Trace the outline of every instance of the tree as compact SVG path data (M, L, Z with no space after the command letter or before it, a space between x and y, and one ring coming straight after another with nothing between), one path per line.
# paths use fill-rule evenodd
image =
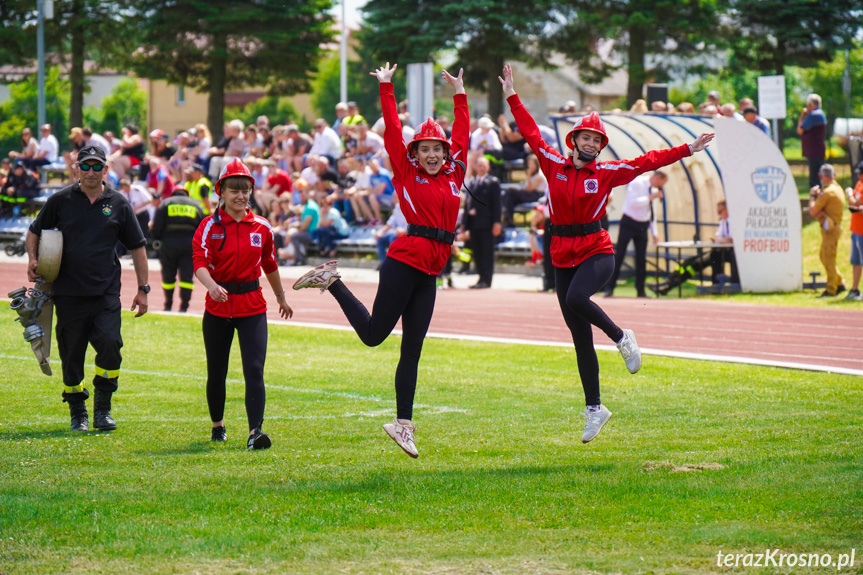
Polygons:
M370 0L364 8L365 26L360 35L361 43L371 51L379 64L388 61L403 64L434 61L438 55L447 50L454 50L457 61L451 72L455 73L463 67L467 84L487 90L489 113L495 117L503 110L501 87L497 79L505 62L509 60L523 61L531 64L547 66L547 55L539 49L538 39L547 22L546 0L501 0Z
M147 125L148 99L147 93L140 89L136 80L132 78L128 78L121 81L114 87L109 95L103 99L101 109L95 111L91 127L98 132L109 130L118 135L122 127L131 124L139 127Z
M716 0L563 0L555 2L550 33L541 40L541 47L557 50L578 66L581 74L586 80L596 82L608 75L615 67L597 56L597 47L602 40L614 42L614 51L622 56L628 73L627 106L631 105L642 96L645 83L651 79L664 79L663 61L671 56L682 55L689 58L715 48L711 43L713 37L718 38L717 28L718 16ZM648 69L647 56L652 54L659 62L654 69Z
M332 38L331 18L327 11L333 4L332 0L257 0L253 2L236 2L232 0L141 0L135 4L143 35L141 47L133 55L133 66L141 77L164 79L173 84L188 86L209 92L207 124L213 133L220 133L224 117L224 95L226 90L259 85L268 85L270 95L288 95L308 90L310 71L315 69L323 44Z
M69 123L74 126L81 126L83 122L83 99L87 88L85 74L85 62L89 61L97 67L104 67L116 64L136 45L135 21L127 17L129 4L134 0L54 0L54 19L45 20L45 54L49 65L61 65L68 73L70 82L69 97ZM0 3L0 10L2 41L0 45L0 62L36 64L36 2L32 0L6 0Z
M725 29L731 48L729 66L733 71L756 70L764 74L786 75L786 66L809 67L830 59L838 48L850 48L852 40L861 31L861 11L863 7L861 0L832 0L828 2L817 2L809 0L723 0L730 19ZM784 134L780 133L780 148L783 144Z
M34 11L35 3L30 2L29 10L21 3L14 1L2 1L0 5L0 62L7 64L24 64L28 59L32 59L36 52L35 29L28 30L27 25L35 23Z
M729 39L731 50L729 65L734 70L753 69L761 72L782 75L786 66L808 67L831 58L835 50L841 48L850 48L853 38L862 30L861 11L863 7L861 0L831 0L827 2L814 2L810 0L721 0L730 19L724 30Z
M254 125L259 116L265 115L269 118L271 127L280 124L285 124L294 122L303 123L298 121L296 110L286 97L266 96L241 107L225 108L224 123L236 118L243 121L244 125Z
M359 59L347 61L347 87L350 100L358 104L361 114L372 124L380 114L380 103L378 81L368 74L381 65L368 48L361 45L357 51ZM331 125L335 120L334 109L340 98L340 59L338 53L334 53L322 61L319 67L317 76L313 82L311 102L319 117L325 118ZM400 98L406 95L406 73L398 73L393 77L396 97Z
M29 126L35 135L39 131L35 130L38 120L38 91L36 75L31 75L21 81L9 85L10 98L0 105L0 156L6 157L11 149L20 151L21 131ZM45 81L46 90L46 122L50 124L56 137L62 142L68 131L67 112L69 104L69 81L62 76L59 67L54 67L47 70Z

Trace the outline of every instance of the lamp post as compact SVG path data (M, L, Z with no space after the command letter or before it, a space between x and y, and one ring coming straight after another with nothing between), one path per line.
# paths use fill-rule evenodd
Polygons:
M340 102L346 102L348 98L347 81L347 37L346 14L346 0L341 0L341 6L342 10L341 15L340 57Z
M38 125L41 126L45 124L45 75L44 70L45 66L44 49L44 27L43 0L37 0L37 48L38 70L37 74L38 92Z
M53 0L37 0L37 49L38 69L37 73L38 95L38 105L37 112L38 124L40 127L46 123L45 81L44 29L44 20L53 18Z

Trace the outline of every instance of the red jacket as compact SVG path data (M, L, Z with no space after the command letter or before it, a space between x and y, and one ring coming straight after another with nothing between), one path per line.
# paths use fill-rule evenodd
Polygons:
M381 106L385 123L384 143L393 169L393 184L398 194L402 211L408 223L455 231L460 202L460 191L466 171L453 161L446 162L435 176L429 175L418 162L410 158L403 140L392 83L380 83ZM450 257L452 249L450 245L430 239L413 236L401 235L389 247L388 256L431 275L438 275ZM466 155L469 145L469 123L467 97L463 94L455 94L454 99L454 117L450 155L453 159L466 162Z
M251 211L238 223L223 210L218 210L223 226L216 222L213 215L207 216L198 227L193 240L193 259L195 272L205 266L214 280L220 283L245 283L260 278L262 268L266 275L278 269L274 248L274 236L270 225L266 218L254 215ZM255 315L266 312L266 301L260 288L254 291L242 294L229 294L227 302L214 302L207 293L205 300L206 310L218 317L241 317Z
M669 149L651 151L646 154L631 160L603 162L592 161L580 169L576 168L571 157L564 157L555 149L542 140L538 127L516 94L507 98L520 132L538 158L541 169L548 181L548 206L551 223L557 225L584 224L599 220L605 215L608 197L613 188L627 184L643 173L661 168L691 155L691 151L688 144ZM559 267L574 267L598 253L614 253L613 246L606 229L586 236L569 237L553 236L550 251L553 265Z

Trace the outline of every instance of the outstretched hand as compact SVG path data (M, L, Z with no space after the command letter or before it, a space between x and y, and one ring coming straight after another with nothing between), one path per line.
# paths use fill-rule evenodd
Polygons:
M693 153L701 151L707 148L710 141L712 141L715 135L714 133L703 133L690 145Z
M451 85L455 88L457 94L465 94L463 79L463 69L460 69L457 77L455 77L450 74L445 70L442 71L442 77Z
M394 73L397 68L397 64L393 64L392 68L390 68L390 64L388 61L385 66L380 67L374 71L369 74L374 76L378 79L379 83L384 83L391 82L391 79Z
M506 64L503 69L503 79L499 76L498 78L501 83L503 90L503 94L506 99L516 93L514 87L512 69L510 64Z

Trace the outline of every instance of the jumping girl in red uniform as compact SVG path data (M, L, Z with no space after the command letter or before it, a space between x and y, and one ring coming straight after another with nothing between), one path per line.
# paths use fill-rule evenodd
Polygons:
M514 91L511 65L505 65L500 82L520 131L539 160L541 169L548 181L548 204L550 224L546 223L546 236L551 242L551 255L559 304L576 349L579 374L581 378L586 400L584 443L591 441L613 414L600 402L598 361L594 346L591 325L595 325L616 343L630 372L635 373L641 368L641 353L632 330L619 328L590 297L602 289L614 271L614 251L608 233L601 228L600 221L605 214L608 197L614 187L627 184L641 174L670 164L704 149L713 138L713 133L701 134L694 142L670 149L653 151L632 160L597 162L596 158L609 141L598 114L593 113L581 119L566 136L566 145L574 152L567 158L542 140L538 127Z
M253 214L248 208L254 180L244 163L237 158L223 168L214 190L220 199L214 214L205 218L198 227L193 242L193 255L195 275L208 291L202 325L208 367L207 398L212 423L212 441L223 441L227 439L224 417L227 372L230 352L235 329L238 333L246 388L245 402L249 426L248 449L267 449L271 444L269 436L261 431L265 405L265 389L263 375L267 346L266 300L263 296L259 280L262 269L277 298L281 318L292 317L292 310L286 301L275 256L273 232L267 219Z
M327 289L334 296L363 343L369 346L377 346L387 338L401 316L403 329L400 358L395 376L397 414L394 423L384 425L385 431L410 457L417 457L412 416L418 364L424 339L432 317L436 294L436 277L450 258L465 171L464 156L469 146L469 124L467 100L460 71L458 77L442 72L446 81L455 88L453 135L451 144L441 127L430 118L419 127L408 147L404 145L391 79L397 67L388 64L371 73L380 83L380 95L385 127L384 142L393 167L393 182L408 225L407 233L393 242L381 267L379 285L371 315L340 280L335 262L328 262L302 276L294 285L294 289L313 288Z

